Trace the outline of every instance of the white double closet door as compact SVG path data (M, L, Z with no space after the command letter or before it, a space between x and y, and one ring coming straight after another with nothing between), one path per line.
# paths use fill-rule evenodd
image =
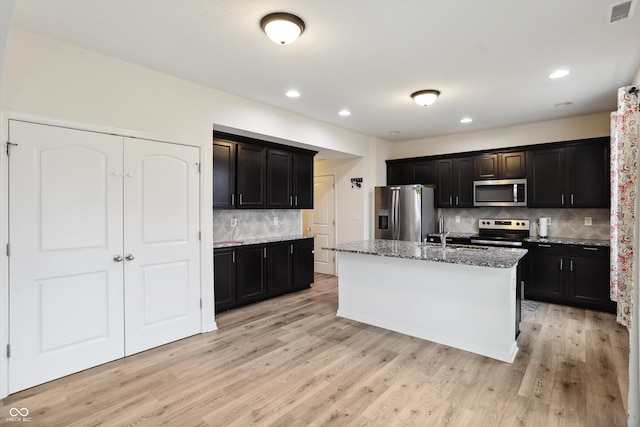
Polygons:
M9 137L12 145L9 160L9 276L10 326L9 391L14 392L200 332L199 201L199 148L10 120Z

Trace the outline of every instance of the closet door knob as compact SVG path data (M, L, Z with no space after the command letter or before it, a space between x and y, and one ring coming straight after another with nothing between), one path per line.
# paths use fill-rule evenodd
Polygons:
M134 260L134 256L131 254L127 254L126 253L125 258L127 261L131 261Z
M118 254L113 257L113 261L119 263L117 262L122 262L123 260L122 256Z

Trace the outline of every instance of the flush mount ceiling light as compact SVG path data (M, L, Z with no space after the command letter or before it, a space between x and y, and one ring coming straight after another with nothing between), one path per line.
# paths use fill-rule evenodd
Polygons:
M301 35L305 28L305 25L303 20L297 16L289 13L281 12L267 14L260 22L261 28L273 42L284 45L292 43Z
M292 90L287 91L285 95L290 98L295 98L300 97L300 93L296 90L294 89L290 89Z
M420 91L414 92L411 96L417 104L423 106L427 106L433 104L436 100L440 94L440 91L436 90L422 90Z

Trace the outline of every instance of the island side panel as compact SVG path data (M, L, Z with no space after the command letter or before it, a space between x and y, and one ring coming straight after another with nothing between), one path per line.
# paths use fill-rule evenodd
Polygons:
M509 268L492 268L340 252L338 273L339 301L338 316L380 327L512 363L518 350L514 334L516 291L516 266Z

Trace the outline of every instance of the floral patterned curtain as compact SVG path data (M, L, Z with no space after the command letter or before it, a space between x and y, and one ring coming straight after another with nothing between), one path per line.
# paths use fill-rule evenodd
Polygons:
M639 114L638 89L634 87L623 87L618 90L618 110L611 114L611 276L610 296L612 300L617 302L617 317L618 323L631 327L632 297L634 289L634 240L637 232L636 227L636 201L638 178L637 161L639 129L638 125Z

